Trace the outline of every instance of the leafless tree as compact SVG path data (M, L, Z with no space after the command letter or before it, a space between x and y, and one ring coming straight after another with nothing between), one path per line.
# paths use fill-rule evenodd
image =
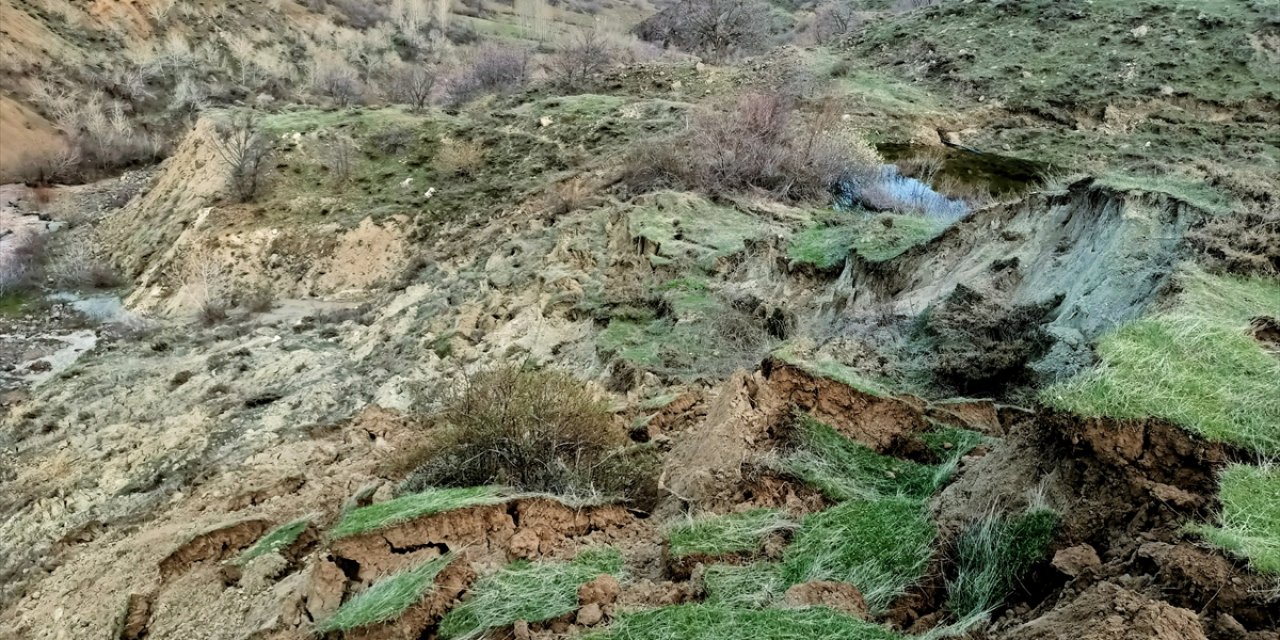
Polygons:
M242 202L250 201L256 196L268 167L271 150L270 142L261 131L257 116L251 112L239 112L218 126L213 147L229 168L229 182L234 195Z
M554 83L566 89L582 88L591 78L608 68L612 62L615 52L597 30L591 29L580 32L569 40L550 60L547 65L548 74Z
M862 23L849 0L830 0L818 8L815 14L814 23L814 34L817 41L822 44L826 44L834 42L846 35Z
M437 77L435 71L423 66L412 65L399 68L394 72L391 81L391 91L393 99L408 105L415 111L421 111L429 104Z
M769 46L775 21L772 10L763 0L667 0L659 12L642 22L634 30L640 38L702 55L713 60L724 60L743 52L763 50Z

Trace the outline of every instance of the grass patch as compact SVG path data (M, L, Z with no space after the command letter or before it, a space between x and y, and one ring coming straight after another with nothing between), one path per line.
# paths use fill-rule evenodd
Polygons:
M813 360L800 355L788 346L783 346L772 353L773 357L787 364L803 370L812 375L833 380L863 393L877 397L891 397L891 392L882 385L867 378L852 368L831 360Z
M830 580L848 582L860 588L872 612L881 612L910 585L922 577L932 553L931 546L937 534L921 501L904 498L886 498L874 501L851 501L806 518L796 536L784 553L782 571L788 585L817 580Z
M902 637L877 625L844 615L823 607L757 610L704 604L688 604L625 614L606 631L585 636L590 640L737 640L748 638L775 640L896 640Z
M330 536L335 539L367 533L421 517L474 506L500 504L510 500L513 496L500 487L470 487L435 489L407 495L391 500L352 510L346 514L330 532Z
M767 509L755 509L746 512L698 519L672 527L668 534L669 551L672 556L677 558L695 554L718 555L739 552L749 552L757 550L767 536L775 532L793 529L798 526L779 511Z
M957 574L948 584L948 597L945 607L960 621L983 618L988 615L1008 597L1020 577L1045 555L1059 523L1058 515L1051 510L1040 508L1012 518L992 516L984 518L962 533L957 543Z
M933 494L950 474L935 467L879 454L869 448L848 439L831 427L818 421L807 415L801 415L796 426L799 445L796 452L786 458L784 468L820 490L829 498L837 501L874 499L884 497L899 497L923 499Z
M1234 554L1248 559L1251 567L1259 573L1280 575L1280 484L1280 467L1272 465L1256 466L1237 464L1225 468L1220 477L1220 497L1222 509L1218 526L1198 525L1191 528L1210 542Z
M1251 318L1280 311L1280 283L1270 279L1215 276L1192 271L1180 280L1184 290L1168 310L1128 323L1101 340L1096 350L1102 361L1096 369L1047 388L1041 396L1050 405L1082 415L1127 418L1157 417L1169 420L1209 440L1235 444L1273 455L1280 451L1280 361L1247 332Z
M958 460L988 440L987 436L981 433L967 429L943 426L919 436L933 452L944 460Z
M466 600L447 614L441 622L439 636L446 639L482 637L488 630L508 626L519 620L538 622L557 618L575 611L578 603L577 592L579 587L602 574L620 575L623 566L621 554L612 548L585 549L571 562L537 562L517 561L477 581Z
M716 205L702 197L684 193L662 192L646 197L642 204L632 209L629 215L630 228L633 235L648 240L658 246L658 256L667 260L712 269L717 260L744 250L746 240L762 236L769 232L771 225L766 221L733 208Z
M334 615L318 624L315 630L319 633L350 630L396 619L412 606L418 603L433 588L435 578L454 558L453 554L446 555L426 562L415 568L395 574L378 582L355 596L336 611Z
M788 257L795 263L812 265L821 270L831 270L841 267L850 253L855 253L863 260L874 263L887 261L897 257L913 247L930 241L946 229L947 223L918 216L898 214L881 214L873 216L855 213L855 217L835 224L826 224L810 227L794 235L788 246Z
M9 292L0 294L0 317L19 317L23 315L30 304L32 300L31 296L23 292Z
M240 554L233 562L237 565L244 565L256 558L271 553L277 553L295 542L311 523L311 517L304 517L279 526L268 533L260 539L252 546Z
M1222 191L1205 183L1180 178L1174 175L1144 176L1111 173L1097 179L1098 184L1122 191L1136 190L1161 193L1185 202L1204 211L1217 215L1226 215L1232 212L1234 204L1232 198Z
M779 563L765 562L757 562L746 565L734 565L716 564L706 567L703 576L703 581L706 592L706 602L710 604L734 607L758 608L766 606L774 602L784 594L787 586Z

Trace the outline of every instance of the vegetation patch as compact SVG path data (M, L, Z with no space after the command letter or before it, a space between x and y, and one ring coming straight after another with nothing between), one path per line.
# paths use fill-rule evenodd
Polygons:
M931 546L937 534L921 501L907 498L884 498L874 501L861 500L846 502L826 511L808 516L784 553L782 570L788 584L822 580L848 582L859 588L873 613L882 611L909 586L922 577L932 554Z
M957 620L967 621L985 618L1009 596L1021 576L1045 556L1058 525L1058 515L1049 509L1035 508L1022 515L1010 518L997 516L985 517L961 534L956 549L956 575L948 584L948 596L946 607Z
M1232 553L1248 559L1252 568L1259 573L1280 575L1280 498L1280 467L1273 465L1256 466L1237 464L1224 469L1220 479L1220 498L1222 509L1218 526L1202 525L1193 527L1194 531L1210 542Z
M707 604L686 604L624 615L605 632L586 636L591 640L740 640L744 638L766 638L770 640L900 640L901 636L877 625L821 607L793 609L750 609Z
M668 534L669 552L672 557L682 557L696 554L712 556L740 552L749 552L757 550L767 536L773 533L795 529L797 525L780 512L768 509L755 509L746 512L698 519L672 527Z
M512 499L513 495L501 487L480 487L450 488L434 489L402 496L391 500L355 509L347 513L329 533L334 539L367 533L418 518L454 510L478 506L500 504Z
M1214 215L1227 215L1232 213L1234 202L1229 195L1218 189L1203 182L1195 181L1168 174L1147 176L1130 174L1110 173L1097 179L1098 184L1121 191L1145 191L1165 194Z
M795 263L812 265L821 270L839 269L851 253L868 262L876 263L892 260L913 247L926 243L941 234L948 226L945 221L913 215L884 213L878 214L856 212L843 215L835 221L807 228L793 236L788 246L788 257Z
M411 607L422 601L425 595L433 589L435 577L453 561L454 554L448 554L426 562L412 569L406 570L379 581L344 604L329 618L316 625L316 632L321 633L346 631L396 619Z
M807 415L800 415L796 425L797 450L786 458L784 465L787 470L820 490L829 498L836 501L857 500L870 500L883 497L901 497L913 499L923 499L933 494L950 475L949 468L943 469L879 454L867 447L848 439L832 428Z
M233 562L237 565L244 565L256 558L271 553L277 553L293 544L311 523L311 517L304 517L282 525L269 532L254 544L239 555Z
M758 608L770 605L783 595L787 587L779 562L757 562L751 564L741 565L712 564L704 570L703 579L707 603L721 606Z
M1158 417L1166 419L1210 440L1231 443L1274 455L1280 450L1280 361L1249 333L1251 319L1280 310L1280 284L1273 279L1217 276L1194 272L1181 277L1182 292L1168 310L1128 323L1101 340L1097 348L1101 362L1097 368L1044 390L1043 399L1054 407L1088 416L1112 416L1122 418Z
M893 394L881 384L867 378L856 370L833 360L814 359L803 356L790 345L785 345L772 353L773 357L787 364L798 368L812 375L833 380L865 394L883 398L889 397Z
M482 637L487 631L508 626L520 620L532 623L555 619L577 610L579 587L603 574L619 576L623 566L621 554L613 548L584 549L571 562L535 562L517 561L477 581L470 591L469 598L448 613L441 622L439 636L446 639Z
M711 269L719 259L742 251L747 240L765 235L770 229L765 221L731 207L716 205L699 196L669 192L662 192L647 197L627 215L632 235L650 241L656 248L656 255L670 261Z

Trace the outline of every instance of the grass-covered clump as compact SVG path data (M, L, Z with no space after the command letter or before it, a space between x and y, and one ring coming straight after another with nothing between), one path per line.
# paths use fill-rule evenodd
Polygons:
M272 530L243 552L234 560L234 564L243 565L258 557L271 553L277 553L293 544L310 525L311 517L305 517L284 524Z
M872 612L881 611L910 585L922 577L931 556L936 532L921 501L907 498L883 498L873 501L851 501L807 517L792 542L783 553L782 572L788 585L820 580L848 582L860 588Z
M1045 508L1036 508L1016 517L991 516L984 518L962 533L957 542L956 555L956 575L948 584L947 610L959 621L979 619L989 614L1011 594L1018 579L1045 555L1054 536L1059 520L1057 513Z
M888 397L892 395L883 385L866 377L854 369L833 360L817 359L807 357L796 351L792 345L785 345L771 353L773 357L782 362L800 369L814 376L833 380L867 395L879 397Z
M1230 552L1248 559L1251 567L1259 573L1280 575L1280 467L1273 465L1256 466L1237 464L1224 469L1220 479L1220 496L1222 511L1217 526L1202 525L1192 528L1210 542Z
M921 216L886 213L872 216L863 213L845 214L836 224L823 224L807 228L794 235L788 246L788 257L795 263L811 265L821 270L831 270L841 267L851 252L866 261L875 263L887 261L897 257L913 247L931 241L947 228L947 222Z
M1097 348L1101 362L1096 369L1048 388L1042 396L1051 405L1083 415L1128 418L1157 417L1171 421L1207 439L1244 446L1266 454L1280 454L1280 370L1279 359L1248 333L1251 320L1257 316L1280 313L1280 281L1264 278L1244 278L1191 273L1181 278L1182 292L1168 309L1126 324L1102 339Z
M755 509L741 513L695 519L672 527L668 534L669 554L676 558L694 555L706 555L711 556L742 552L751 552L758 549L766 537L773 533L794 529L798 526L779 511L767 509Z
M420 602L432 590L436 576L454 560L454 554L448 554L426 562L417 567L392 575L376 583L344 604L330 617L317 624L315 629L318 634L338 631L346 631L396 619L411 607Z
M606 631L588 636L592 640L740 640L751 638L766 640L900 640L901 636L877 625L821 607L790 609L751 609L719 606L710 604L688 604L625 614Z
M838 501L875 499L881 497L902 497L921 499L930 496L949 475L948 470L880 454L843 436L834 429L806 415L799 415L793 436L798 448L784 460L784 466L788 471L822 491L828 498Z
M603 574L620 575L622 568L622 557L618 551L610 548L584 550L571 562L535 562L517 561L477 581L466 600L447 614L441 622L439 636L444 639L479 638L490 630L507 626L521 620L532 623L554 619L575 611L578 604L577 592L579 587Z
M418 518L469 507L505 503L512 495L500 487L478 487L433 489L406 495L387 501L374 504L349 511L329 533L334 539L367 533Z

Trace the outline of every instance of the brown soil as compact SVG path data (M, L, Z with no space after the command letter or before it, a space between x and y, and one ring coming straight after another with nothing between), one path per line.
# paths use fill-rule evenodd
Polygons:
M766 369L767 379L777 395L788 406L793 406L808 412L817 419L829 424L847 437L883 453L903 448L927 427L921 404L901 398L873 396L833 380L812 375L794 366L776 363Z
M271 523L263 519L252 518L215 528L199 534L176 549L159 562L159 569L162 583L167 581L180 572L188 570L192 565L202 562L220 562L228 559L241 550L248 547L270 530Z
M856 617L866 619L868 615L868 608L861 592L852 584L842 582L818 581L798 584L791 587L784 593L784 603L791 607L822 606Z
M1094 587L1047 615L1013 630L1003 637L1021 640L1205 640L1205 636L1195 612L1174 607L1105 581Z

